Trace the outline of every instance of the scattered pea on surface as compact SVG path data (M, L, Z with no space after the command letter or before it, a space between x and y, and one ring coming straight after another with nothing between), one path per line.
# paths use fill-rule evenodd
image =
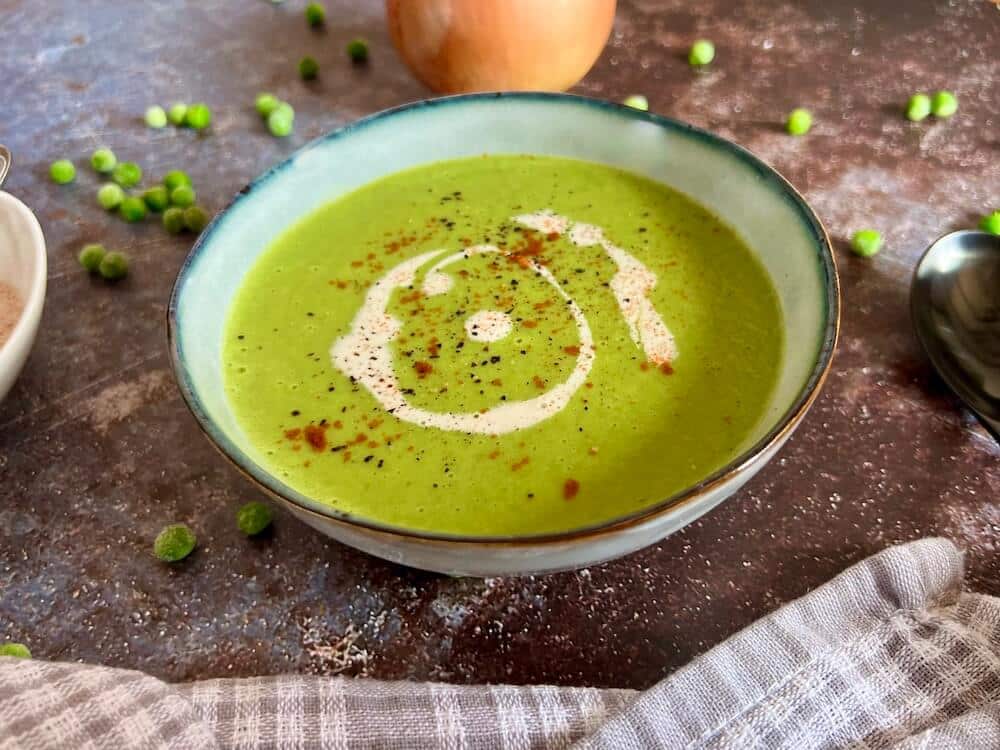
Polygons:
M190 186L192 183L189 176L184 172L180 170L172 170L165 175L163 179L163 183L167 190L171 191L182 185Z
M269 93L261 93L256 97L255 104L256 111L263 117L267 117L280 106L281 102L277 97Z
M715 55L715 49L714 45L711 41L702 39L695 42L691 48L688 59L691 66L703 66L713 62Z
M934 116L941 118L946 118L950 117L956 113L958 108L958 101L954 94L948 91L938 91L933 96L931 103L931 111Z
M292 106L286 102L280 102L278 107L274 112L279 112L287 116L294 121L295 117L295 112Z
M166 111L158 105L148 107L144 115L144 120L148 127L156 129L161 129L167 126L168 120Z
M879 252L882 244L882 237L878 231L867 229L856 232L853 236L851 242L851 246L854 253L859 256L867 258L873 256Z
M180 234L186 227L184 213L184 209L177 207L170 207L164 212L162 220L164 228L171 234Z
M298 69L300 76L303 80L312 80L317 77L319 70L318 62L312 56L305 56L300 61L298 65Z
M237 525L240 531L248 536L254 536L264 531L272 523L272 511L264 502L255 501L244 504L237 510Z
M170 196L167 190L163 185L152 187L143 192L142 197L147 207L155 213L159 213L165 210L170 204Z
M931 97L923 93L917 93L910 97L906 110L906 117L910 120L915 122L923 120L931 113L932 107Z
M100 263L98 269L101 276L105 279L111 281L116 281L125 277L128 272L128 259L122 252L113 251L105 254Z
M188 107L186 103L176 102L169 107L166 114L170 123L176 126L181 126L184 124Z
M124 198L119 206L119 213L124 220L130 223L135 223L143 220L147 213L146 204L142 198L134 196L128 196Z
M105 174L111 172L117 164L117 158L111 149L103 147L94 151L91 157L90 162L93 169L99 173Z
M813 119L810 111L803 108L796 108L789 114L786 127L789 134L796 136L800 136L808 133L812 126Z
M112 183L107 183L97 190L97 199L100 205L106 210L113 210L119 206L126 196L124 191L118 184Z
M194 205L184 209L184 220L186 228L192 232L199 233L208 225L208 215L201 207Z
M367 62L369 55L368 43L362 39L354 39L347 44L346 51L352 62L357 64Z
M623 105L642 111L648 111L649 107L647 98L642 95L631 95L623 101Z
M155 539L153 548L155 556L160 560L166 562L177 562L187 557L194 549L196 545L196 537L192 530L185 524L171 524L162 529Z
M196 130L202 130L208 127L211 122L211 111L207 105L203 103L197 103L189 106L185 114L185 124L190 127Z
M292 133L294 126L294 110L288 105L283 103L268 116L267 121L268 127L271 134L277 137L286 137Z
M128 188L136 185L142 180L142 170L135 162L123 162L117 164L112 173L112 179L123 187Z
M315 28L324 25L326 14L326 10L324 5L318 2L310 2L305 9L305 17L308 25Z
M58 184L67 184L71 182L75 179L76 170L72 162L66 159L60 159L52 163L49 171L51 179Z
M104 246L98 243L92 243L84 246L78 255L78 259L81 266L89 272L97 272L106 253Z
M23 644L10 641L0 645L0 657L9 657L27 659L31 659L31 651Z
M170 203L174 206L184 208L193 205L195 202L196 196L195 192L190 185L179 185L170 192Z
M979 225L980 229L991 234L1000 235L1000 210L997 210L983 217Z

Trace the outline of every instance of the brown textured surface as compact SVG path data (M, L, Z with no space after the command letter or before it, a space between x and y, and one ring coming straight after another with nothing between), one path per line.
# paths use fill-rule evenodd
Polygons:
M1000 205L1000 14L988 0L931 3L710 0L701 4L623 0L609 48L578 91L611 99L642 91L655 110L707 127L748 147L784 173L810 200L838 243L845 302L842 344L823 396L779 457L739 495L681 533L626 559L580 572L516 580L455 580L396 567L340 546L281 513L272 536L248 543L234 528L233 508L256 493L206 444L174 389L165 352L163 317L169 287L191 241L167 236L155 223L133 227L103 215L93 199L97 182L85 166L69 188L47 182L47 163L65 155L81 163L94 147L107 144L154 176L177 166L190 170L204 204L216 210L247 181L312 137L369 112L425 96L390 50L378 2L328 2L328 29L319 35L304 27L300 2L147 2L135 5L99 0L64 3L0 0L0 141L11 147L17 163L6 188L36 210L49 243L50 287L39 342L20 381L0 409L0 636L26 642L37 656L141 668L171 679L299 671L450 680L644 687L746 624L877 549L923 535L944 534L968 550L971 585L1000 595L1000 451L932 376L908 327L907 292L912 265L930 239ZM180 100L209 102L216 113L211 135L145 129L140 118L147 104ZM94 239L125 249L134 257L132 276L114 289L86 277L73 257L81 244ZM150 540L166 521L195 526L202 544L190 561L171 569L150 559ZM952 120L911 124L900 116L901 103L916 89L956 91L962 107ZM254 94L265 88L292 102L298 114L296 136L283 142L267 136L251 107ZM868 225L883 230L887 246L873 262L849 257L843 238ZM709 71L693 72L683 58L694 35L712 37L719 52ZM782 134L783 114L798 104L812 108L817 124L806 139ZM372 65L354 69L343 59L343 43L359 33L372 39ZM308 87L297 80L294 63L308 52L321 61L321 79Z

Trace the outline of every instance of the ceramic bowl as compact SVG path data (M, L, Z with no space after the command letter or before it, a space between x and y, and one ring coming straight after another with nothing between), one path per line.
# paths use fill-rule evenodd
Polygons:
M5 192L0 192L0 280L11 286L18 295L23 306L18 321L6 342L0 348L0 401L6 396L23 367L36 337L45 298L47 271L46 248L41 229L35 216L22 202Z
M780 175L739 146L688 125L607 102L556 94L515 93L461 96L420 102L370 116L311 143L245 188L202 234L180 272L169 307L169 334L174 367L181 391L201 427L224 455L298 517L335 539L397 563L446 573L489 576L546 572L585 566L629 553L655 542L705 513L737 490L774 456L810 407L828 371L839 328L839 288L831 246L823 227L802 198ZM408 530L341 513L294 490L268 470L237 424L224 392L221 350L228 308L244 276L264 250L286 228L322 204L379 177L420 164L486 153L525 153L562 156L607 164L645 175L693 197L735 228L768 270L780 298L786 329L787 354L766 414L734 460L695 485L637 513L594 527L541 536L470 538Z

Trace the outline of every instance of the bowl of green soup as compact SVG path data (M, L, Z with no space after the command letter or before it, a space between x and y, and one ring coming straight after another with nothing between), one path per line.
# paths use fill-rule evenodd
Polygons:
M172 359L183 396L208 437L237 467L298 517L335 539L397 563L452 574L487 575L537 573L590 565L643 548L689 523L731 495L770 460L804 416L827 375L840 318L838 281L829 239L810 207L782 177L747 151L698 128L610 103L566 95L517 93L463 96L419 102L368 117L313 142L248 186L202 235L180 271L168 309Z

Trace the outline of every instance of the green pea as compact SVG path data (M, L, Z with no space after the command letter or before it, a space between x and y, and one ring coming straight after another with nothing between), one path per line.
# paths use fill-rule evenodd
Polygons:
M97 199L100 205L106 210L112 210L120 205L126 196L124 190L118 185L114 183L108 183L103 185L97 192Z
M325 21L326 11L325 6L318 2L310 2L305 9L305 17L308 25L315 28L323 25Z
M174 206L183 208L193 205L195 202L196 196L195 192L190 185L181 185L170 191L170 203Z
M149 210L159 214L169 206L169 195L165 187L159 185L147 189L142 194L142 198Z
M983 217L979 225L980 229L986 232L996 235L1000 235L1000 210L997 210Z
M186 228L192 232L199 233L207 226L209 219L207 214L200 206L194 205L184 209L184 220Z
M931 111L934 116L941 118L946 118L950 117L956 113L958 109L958 101L954 94L948 91L938 91L933 96L931 103Z
M117 163L117 158L111 149L105 147L95 150L91 156L90 162L93 169L98 172L103 174L110 173L115 167Z
M128 275L128 259L123 253L115 251L106 253L100 263L98 269L101 276L108 281L117 281Z
M24 659L31 659L31 651L23 644L10 641L0 645L0 657L8 657Z
M246 503L237 510L237 525L240 531L249 536L257 535L266 529L272 523L272 511L264 502L255 501Z
M115 167L112 173L112 179L123 187L128 188L136 185L142 180L142 170L135 162L121 162Z
M351 61L356 64L367 62L369 55L369 50L368 43L364 40L359 38L351 41L347 44L346 49L347 54Z
M186 103L177 102L172 104L167 111L167 118L172 125L181 126L184 124L188 107Z
M148 127L155 129L161 129L167 126L168 121L167 112L160 106L157 105L149 107L145 112L144 119Z
M146 205L142 198L134 196L128 196L124 198L119 206L119 213L124 220L130 223L135 223L143 220L147 213Z
M182 185L192 186L191 178L184 172L180 170L174 170L167 173L163 179L163 183L167 190L171 191Z
M97 272L107 252L102 244L95 243L84 245L78 256L78 259L81 266L89 272Z
M268 116L267 121L268 127L271 134L277 137L286 137L292 133L294 126L294 112L290 106L283 104L276 109Z
M298 65L298 69L300 76L303 80L312 80L317 77L319 70L319 66L316 60L310 56L306 56L301 59Z
M649 107L647 98L642 95L631 95L624 100L623 105L642 111L648 111Z
M278 112L294 121L295 117L295 112L291 105L286 102L281 102L278 107L274 112Z
M184 209L177 207L170 207L164 212L162 220L164 228L171 234L180 234L186 227L184 215Z
M176 562L185 558L194 550L197 540L192 530L186 524L173 524L167 526L160 531L155 540L153 548L155 556L160 560L166 562Z
M859 256L867 258L873 256L879 252L882 244L882 237L878 231L867 229L856 232L853 236L851 242L852 251Z
M269 93L261 93L256 97L255 106L257 111L262 117L266 118L281 105L281 101L276 97Z
M202 130L206 128L210 125L212 116L209 107L203 103L197 103L189 106L185 114L185 124L190 127L197 130Z
M709 64L713 61L715 54L715 49L714 45L711 41L702 39L697 41L693 44L689 53L689 64L693 66L701 66Z
M812 126L813 119L810 111L803 108L796 108L789 114L786 127L789 134L796 136L800 136L808 133Z
M67 184L71 182L75 179L76 170L72 162L66 159L60 159L52 163L49 170L51 179L58 184Z
M906 117L910 120L915 122L923 120L931 113L932 107L931 97L923 93L917 93L910 97L906 110Z

